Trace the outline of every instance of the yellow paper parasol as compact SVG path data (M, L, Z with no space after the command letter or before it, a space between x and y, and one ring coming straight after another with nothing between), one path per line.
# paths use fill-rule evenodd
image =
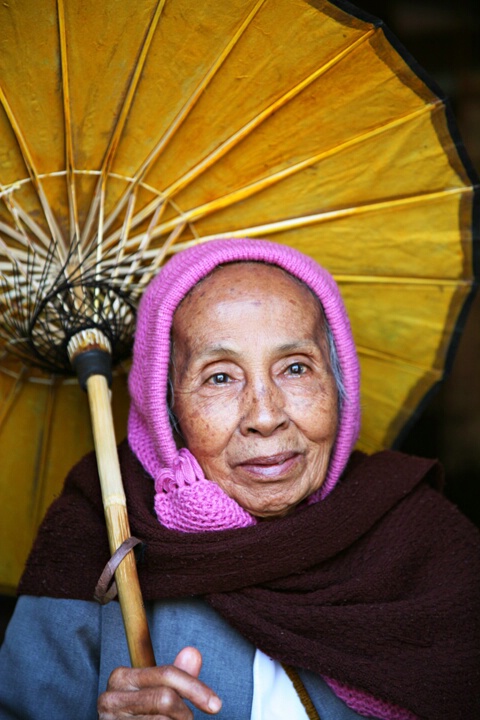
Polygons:
M2 273L0 361L0 587L13 591L40 520L71 465L92 446L87 400L72 375L65 348L84 311L112 342L114 360L113 405L119 439L123 436L128 405L125 376L135 306L144 288L168 254L219 235L263 237L294 246L314 257L334 274L345 297L361 359L363 426L359 447L370 452L392 444L427 393L441 379L458 321L474 282L473 227L474 184L443 100L379 22L340 0L134 0L23 0L0 6L0 269ZM56 341L43 343L45 333Z

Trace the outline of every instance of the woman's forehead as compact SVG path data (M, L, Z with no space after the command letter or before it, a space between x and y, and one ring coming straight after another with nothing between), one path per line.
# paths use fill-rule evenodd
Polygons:
M265 264L248 262L222 266L194 288L180 305L175 314L173 324L173 339L190 338L198 348L198 340L207 334L209 338L214 330L221 333L229 332L241 325L243 330L249 330L253 335L259 330L270 333L270 320L279 327L283 324L290 340L294 338L296 330L302 326L304 335L306 325L310 328L310 336L322 337L325 325L319 300L306 285L278 267Z
M263 262L251 261L246 261L220 265L196 284L183 299L176 311L184 305L192 305L207 294L208 301L212 302L225 296L232 297L240 294L247 295L253 300L281 287L283 292L287 294L293 302L295 298L311 298L316 306L322 308L319 299L305 283L288 272L277 266Z

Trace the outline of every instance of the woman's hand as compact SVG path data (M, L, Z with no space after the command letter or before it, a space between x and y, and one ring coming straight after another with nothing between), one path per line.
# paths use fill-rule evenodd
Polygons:
M185 647L178 654L173 664L143 669L136 669L121 667L114 670L110 676L106 692L99 697L98 706L99 720L119 720L123 718L149 718L149 720L192 720L193 716L184 699L188 700L196 707L205 712L214 714L220 710L222 703L215 693L197 678L201 670L202 658L200 652L193 647Z

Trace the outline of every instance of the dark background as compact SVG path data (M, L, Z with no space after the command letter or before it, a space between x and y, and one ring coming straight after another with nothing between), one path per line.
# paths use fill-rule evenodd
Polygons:
M394 34L449 97L456 117L459 130L476 171L480 174L480 3L476 0L361 0L357 3L362 9L382 19ZM429 457L438 457L444 465L446 474L446 493L480 528L480 295L477 295L469 313L450 374L433 398L426 404L418 420L414 423L400 448L408 452ZM14 598L0 597L0 638L14 606Z

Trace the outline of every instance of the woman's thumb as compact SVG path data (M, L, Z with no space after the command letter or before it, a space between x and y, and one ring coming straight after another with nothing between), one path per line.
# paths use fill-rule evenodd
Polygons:
M174 661L173 665L178 668L183 670L194 677L198 677L202 664L202 657L200 652L196 648L190 647L184 647L177 655Z

